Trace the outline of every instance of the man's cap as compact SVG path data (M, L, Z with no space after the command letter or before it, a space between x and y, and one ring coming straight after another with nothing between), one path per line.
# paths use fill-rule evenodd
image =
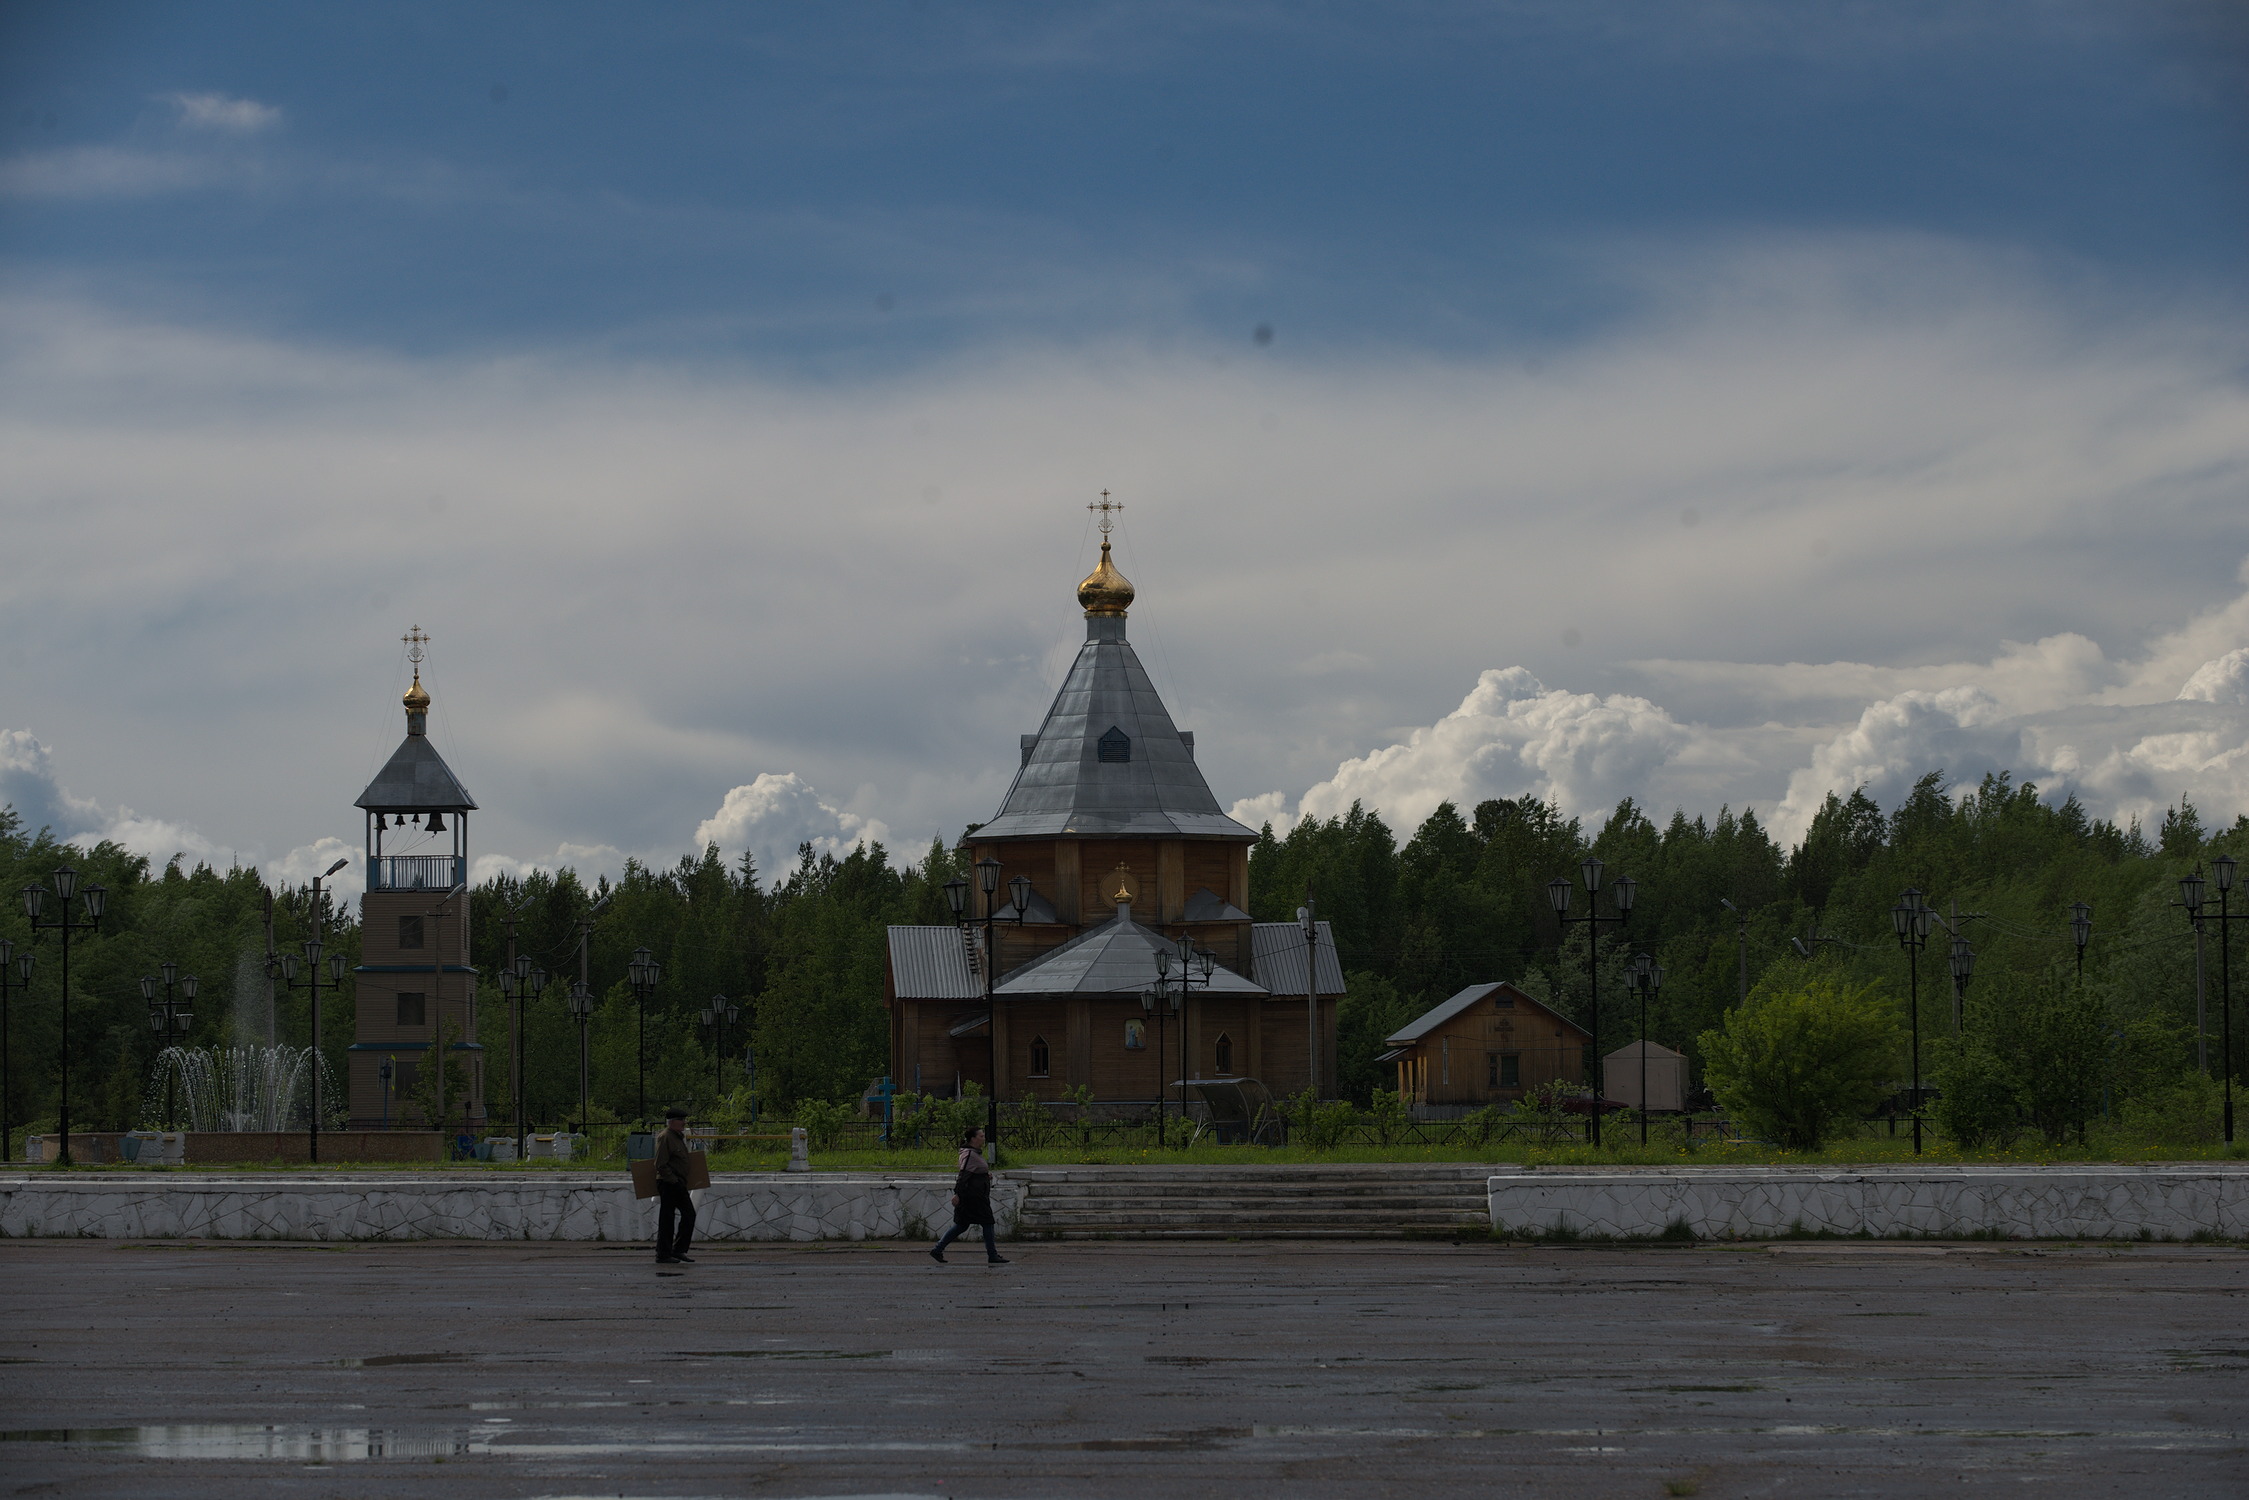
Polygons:
M674 1107L666 1110L665 1119L687 1119L689 1113L686 1109L679 1107Z

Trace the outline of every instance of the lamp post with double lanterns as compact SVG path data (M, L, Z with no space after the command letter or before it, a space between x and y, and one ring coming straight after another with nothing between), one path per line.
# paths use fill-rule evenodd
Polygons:
M567 999L568 1008L579 1029L579 1106L576 1125L582 1131L588 1118L590 1104L590 1063L589 1030L595 1007L594 997L585 981L574 981Z
M528 1130L525 1091L527 1082L526 1045L527 1011L529 1004L542 996L550 977L526 955L519 955L512 964L502 967L499 978L503 996L511 1005L511 1033L514 1043L511 1065L511 1092L514 1108L517 1161L525 1160Z
M297 955L282 955L279 960L282 982L286 988L308 990L311 1013L311 1108L308 1138L308 1158L313 1163L319 1163L319 1133L324 1101L322 1086L321 1017L321 990L340 989L347 969L347 960L341 952L327 954L323 964L324 940L318 936L302 942L305 970L300 980ZM324 967L328 977L324 983L322 976Z
M1630 876L1619 876L1611 886L1611 902L1616 911L1611 916L1600 915L1598 897L1604 875L1603 861L1590 853L1580 861L1581 876L1588 895L1588 907L1583 917L1568 916L1573 887L1567 876L1557 876L1546 887L1553 910L1566 935L1568 926L1579 923L1588 927L1588 962L1593 1060L1593 1095L1589 1143L1598 1148L1602 1141L1602 1116L1605 1103L1605 1061L1601 1052L1598 980L1598 937L1602 925L1623 925L1630 917L1636 895L1636 881Z
M638 1088L636 1117L645 1124L647 1113L645 1082L646 1063L645 1050L646 1006L661 979L661 965L654 959L650 950L644 946L635 949L628 965L628 983L635 996L638 1009L638 1039L636 1046L638 1073Z
M703 1028L711 1034L714 1064L714 1111L723 1097L724 1032L726 1025L738 1018L738 1010L724 994L713 996L709 1005L700 1013L699 1020Z
M2214 884L2217 888L2219 911L2214 917L2206 911L2206 886L2200 868L2180 880L2181 902L2187 909L2196 936L2197 950L2198 1012L2202 986L2203 962L2202 935L2204 921L2216 920L2219 928L2221 957L2220 967L2221 1059L2224 1140L2230 1144L2234 1139L2233 1075L2234 1063L2230 1031L2230 922L2235 919L2230 912L2230 892L2237 876L2237 861L2228 853L2213 860ZM2205 1052L2201 1067L2207 1072L2206 1016L2198 1013L2198 1029Z
M161 1049L177 1046L192 1024L192 1012L179 1008L184 1004L191 1005L198 993L199 982L196 976L178 976L178 964L168 961L160 965L161 979L145 975L139 982L143 998L150 1006L152 1028L158 1033ZM166 1070L165 1130L175 1130L177 1067ZM155 993L160 982L164 992L161 998Z
M1003 919L1021 925L1026 915L1032 881L1020 874L1008 883L1013 901L1009 916L1002 917L995 902L1003 865L995 858L989 856L976 862L977 887L982 895L983 915L979 919L968 915L969 881L957 875L943 884L945 895L956 924L965 927L980 921L983 931L981 967L985 1002L990 1089L987 1105L987 1144L996 1148L999 1142L996 1000L995 995L996 963L995 924Z
M1178 1016L1181 1036L1178 1046L1182 1088L1190 1073L1185 1055L1187 1030L1184 1014L1192 986L1208 987L1216 967L1214 951L1195 947L1188 935L1178 937L1176 948L1159 948L1155 955L1158 977L1155 989L1142 995L1144 1012L1153 1011L1159 1024L1158 1066L1159 1074L1158 1143L1163 1144L1164 1103L1169 1091L1160 1076L1163 1070L1163 1010L1155 1001L1164 1000L1174 1016ZM1174 969L1177 975L1177 993L1172 993L1171 982ZM1180 1116L1184 1119L1186 1100L1182 1091Z
M67 866L56 869L51 878L52 893L58 902L55 916L44 915L49 888L34 884L23 889L21 899L33 931L55 931L61 944L61 1006L60 1095L58 1121L58 1162L70 1166L69 1054L70 954L73 934L97 931L106 906L106 889L96 884L79 888L77 871ZM84 914L82 919L72 917L74 900Z
M1964 995L1974 969L1976 954L1964 934L1954 933L1949 946L1948 963L1954 989L1953 1020L1955 1037L1961 1036L1964 1029Z
M28 988L34 968L34 955L28 952L15 956L12 941L0 937L0 1162L12 1160L12 1136L14 1125L12 1058L10 1052L10 997L15 990Z
M1649 1140L1647 1068L1648 1060L1648 1011L1651 1000L1659 997L1665 972L1651 955L1643 952L1636 956L1628 973L1628 982L1639 1002L1639 1090L1640 1142L1645 1147Z
M1894 931L1909 960L1909 1018L1911 1042L1913 1150L1917 1156L1923 1151L1922 1100L1918 1020L1918 954L1925 946L1936 915L1923 898L1923 893L1918 887L1908 887L1892 909Z

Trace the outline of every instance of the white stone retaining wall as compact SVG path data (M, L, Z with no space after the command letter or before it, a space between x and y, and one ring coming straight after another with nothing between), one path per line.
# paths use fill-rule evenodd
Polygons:
M322 1177L309 1174L190 1177L170 1172L159 1178L114 1174L77 1178L45 1175L0 1178L0 1237L180 1238L347 1241L445 1239L652 1242L658 1200L636 1200L624 1175ZM790 1241L885 1239L935 1233L951 1223L950 1176L867 1176L771 1173L723 1175L697 1193L697 1239ZM1012 1235L1023 1195L1020 1184L995 1176L993 1204L1001 1235Z
M1525 1235L1652 1236L1682 1225L1700 1239L1775 1238L1797 1233L1890 1236L1965 1237L1975 1235L2031 1239L2188 1239L2198 1234L2249 1239L2249 1170L2230 1165L1881 1168L1860 1171L1806 1168L1730 1168L1596 1171L1532 1170L1493 1176L1488 1185L1493 1230Z

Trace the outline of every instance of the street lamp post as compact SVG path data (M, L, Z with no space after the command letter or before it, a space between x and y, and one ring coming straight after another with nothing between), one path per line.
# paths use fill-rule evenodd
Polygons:
M2207 1034L2204 922L2205 879L2199 866L2179 880L2180 904L2185 907L2194 934L2197 1025L2197 1068L2207 1076L2209 1070Z
M1747 917L1745 912L1728 899L1721 897L1718 903L1737 918L1738 967L1738 1003L1746 1003L1749 988L1748 977Z
M57 914L50 918L43 915L48 888L34 884L23 889L21 899L33 931L51 930L59 933L61 945L61 999L60 1104L58 1120L58 1163L70 1166L69 1057L70 950L73 933L97 931L106 906L106 889L96 884L79 890L77 871L66 866L53 871L51 889L58 902ZM75 899L84 913L83 920L74 920L70 909Z
M192 1013L179 1008L182 1003L192 1004L198 992L199 982L196 976L179 977L177 963L167 961L160 965L161 977L145 976L140 980L141 993L151 1008L151 1024L160 1036L162 1049L176 1046L192 1024ZM177 1066L166 1071L165 1130L176 1130L176 1086ZM154 994L160 982L165 993L161 999Z
M1318 1062L1318 1047L1319 1033L1316 972L1317 940L1316 910L1313 899L1308 892L1305 901L1296 914L1300 929L1306 941L1308 1029L1308 1084L1314 1099L1318 1099L1321 1077Z
M511 1064L511 1091L514 1107L517 1161L526 1160L528 1130L525 1091L527 1083L526 1048L527 1009L529 1004L542 996L549 982L547 972L534 965L528 955L520 955L502 969L499 978L503 996L511 1004L511 1034L513 1041Z
M590 1060L589 1029L595 1003L590 986L590 938L596 919L615 894L611 890L595 902L578 922L579 933L578 952L579 976L573 983L567 999L568 1008L577 1022L580 1035L579 1060L579 1084L580 1106L575 1124L580 1131L585 1127L590 1109Z
M579 1089L580 1103L576 1124L581 1131L585 1126L590 1109L590 1072L589 1027L594 1008L593 997L585 981L574 982L567 1001L568 1007L578 1026L580 1036L579 1059Z
M29 952L14 956L12 940L0 939L0 1162L12 1161L12 1136L14 1125L12 1058L9 1050L10 1024L10 998L14 990L28 988L34 968L34 955Z
M1646 1146L1649 1140L1647 1070L1648 1056L1648 1010L1651 999L1658 997L1665 972L1651 954L1643 953L1637 955L1628 974L1629 983L1637 996L1639 1004L1639 1104L1641 1145Z
M319 1163L319 1132L324 1101L321 1083L322 1057L320 1036L321 996L322 989L340 989L347 966L345 956L340 952L328 954L323 966L324 942L319 936L304 941L305 977L300 981L297 956L293 954L281 956L282 983L289 989L306 989L309 993L312 1039L310 1064L312 1097L308 1141L308 1160L313 1163ZM324 983L322 977L323 967L330 978Z
M1605 1060L1601 1052L1598 977L1598 936L1602 925L1622 925L1628 921L1636 895L1636 883L1631 876L1619 876L1610 888L1615 915L1601 916L1597 905L1603 874L1603 861L1589 853L1580 863L1581 876L1588 894L1588 908L1584 916L1573 918L1568 915L1573 886L1566 876L1558 876L1546 886L1552 908L1566 935L1568 925L1583 924L1588 928L1588 965L1593 1055L1593 1095L1589 1143L1598 1148L1602 1141L1602 1115L1605 1102Z
M388 1125L388 1112L392 1083L394 1075L394 1064L391 1055L386 1053L382 1057L377 1069L382 1101L381 1128L387 1131Z
M1911 1043L1913 1141L1915 1155L1921 1154L1923 1148L1922 1101L1918 1022L1918 953L1926 944L1935 913L1926 903L1920 888L1908 887L1892 910L1894 931L1909 960L1909 1012Z
M2075 949L2075 976L2078 983L2082 984L2084 958L2087 945L2092 934L2092 908L2089 903L2079 901L2071 904L2069 926Z
M1964 998L1965 990L1972 976L1976 955L1964 934L1955 933L1951 939L1948 955L1949 967L1954 989L1953 1017L1955 1037L1962 1035L1964 1024Z
M982 896L983 915L980 919L968 917L968 882L958 875L947 881L943 888L956 923L964 926L980 920L983 930L981 969L987 1010L986 1021L990 1088L987 1106L987 1144L996 1148L999 1142L997 1036L995 923L1004 919L1019 925L1025 918L1031 881L1021 874L1008 883L1013 901L1012 916L1002 918L995 902L1003 866L996 858L989 856L976 862L977 886Z
M1179 1057L1183 1083L1189 1072L1185 1056L1186 1029L1184 1015L1191 988L1196 985L1208 986L1215 969L1215 952L1193 946L1191 938L1183 934L1177 941L1176 949L1164 948L1156 950L1157 984L1141 995L1144 1013L1153 1013L1158 1023L1158 1145L1163 1146L1164 1108L1170 1087L1160 1078L1164 1067L1164 1008L1180 1019ZM1172 990L1170 978L1176 962L1178 981L1177 993ZM1185 1099L1182 1094L1181 1115L1184 1120Z
M660 981L662 967L653 957L649 949L644 946L635 949L628 966L628 983L636 998L638 1010L638 1040L636 1044L638 1071L638 1096L637 1116L645 1124L647 1113L645 1090L645 1039L647 1003Z
M700 1021L703 1027L712 1033L714 1066L714 1112L723 1094L724 1028L738 1017L738 1010L724 994L714 995L709 1005L700 1014Z
M2220 969L2221 1055L2224 1095L2223 1116L2224 1138L2230 1144L2234 1139L2234 1112L2232 1094L2234 1059L2231 1043L2230 952L2230 895L2237 873L2237 861L2229 854L2221 854L2212 863L2220 910L2213 920L2203 908L2206 904L2199 872L2181 881L2182 899L2186 899L2189 880L2195 888L2189 910L2197 931L2198 1000L2201 987L2202 964L2200 942L2201 923L2206 920L2218 921L2221 955Z

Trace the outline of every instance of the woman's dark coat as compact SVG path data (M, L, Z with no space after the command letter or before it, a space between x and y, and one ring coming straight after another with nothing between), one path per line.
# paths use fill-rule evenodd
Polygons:
M995 1224L991 1202L991 1173L980 1155L964 1152L964 1163L957 1176L953 1191L957 1201L954 1212L954 1223L958 1226L981 1226Z

